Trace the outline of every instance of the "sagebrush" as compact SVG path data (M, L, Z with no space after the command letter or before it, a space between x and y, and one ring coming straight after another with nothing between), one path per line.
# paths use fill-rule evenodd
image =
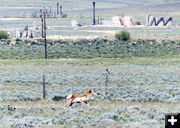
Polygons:
M119 32L115 34L115 38L119 40L120 41L126 41L130 40L130 33L126 31L123 31Z
M7 32L5 31L0 30L0 39L8 39L9 38Z
M165 40L158 42L155 40L131 40L127 42L115 40L97 39L89 40L84 39L80 40L76 40L74 41L68 40L60 40L56 41L50 40L49 39L47 47L48 57L49 59L70 58L114 58L135 57L152 57L171 56L169 57L180 55L179 41L175 41ZM27 41L16 40L16 44L13 46L9 44L4 44L4 43L0 45L0 58L3 59L43 59L44 57L44 44L41 40L37 41L38 40L31 41L25 40Z

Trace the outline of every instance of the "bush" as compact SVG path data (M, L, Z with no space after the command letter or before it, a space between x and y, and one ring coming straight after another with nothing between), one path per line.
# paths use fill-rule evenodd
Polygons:
M119 40L124 41L130 40L130 33L126 31L122 31L120 32L119 32L115 34L115 38Z
M58 96L54 96L52 99L52 100L57 101L63 100L67 98L66 97Z
M0 39L8 39L8 35L6 31L4 31L0 30Z

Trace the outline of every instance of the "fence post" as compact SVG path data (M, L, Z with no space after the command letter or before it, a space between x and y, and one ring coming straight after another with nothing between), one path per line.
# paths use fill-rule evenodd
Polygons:
M106 97L107 95L107 88L109 79L108 75L110 75L109 71L108 70L107 68L106 70L106 78L105 87L106 85L105 92Z
M43 73L43 99L47 98L46 97L46 96L45 83L45 75Z

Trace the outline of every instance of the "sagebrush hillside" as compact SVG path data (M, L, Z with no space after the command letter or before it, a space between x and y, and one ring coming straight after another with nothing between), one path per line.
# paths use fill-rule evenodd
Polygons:
M102 39L96 38L98 39L90 40L84 39L72 41L70 40L55 40L57 41L49 40L48 43L47 47L48 55L48 59L73 58L114 58L135 57L152 57L173 56L179 56L180 54L180 42L178 41L162 40L163 41L149 40L138 40L124 41L112 40ZM3 59L43 59L44 57L44 44L43 40L39 40L35 41L27 40L21 41L23 40L16 40L16 42L10 41L6 41L2 40L0 46L0 58Z

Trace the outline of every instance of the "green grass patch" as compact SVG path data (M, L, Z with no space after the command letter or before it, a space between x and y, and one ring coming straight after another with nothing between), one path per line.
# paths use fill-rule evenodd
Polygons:
M121 87L123 86L123 84L119 84L116 86Z
M123 58L103 58L85 59L46 59L48 60L43 59L37 60L39 59L33 60L21 60L11 59L5 60L1 59L0 62L0 66L10 66L27 65L44 66L50 65L54 66L63 65L83 66L100 65L108 66L119 65L129 64L144 65L179 65L180 67L180 56L178 57L173 57L175 58L167 57L162 58L150 57L141 57Z

